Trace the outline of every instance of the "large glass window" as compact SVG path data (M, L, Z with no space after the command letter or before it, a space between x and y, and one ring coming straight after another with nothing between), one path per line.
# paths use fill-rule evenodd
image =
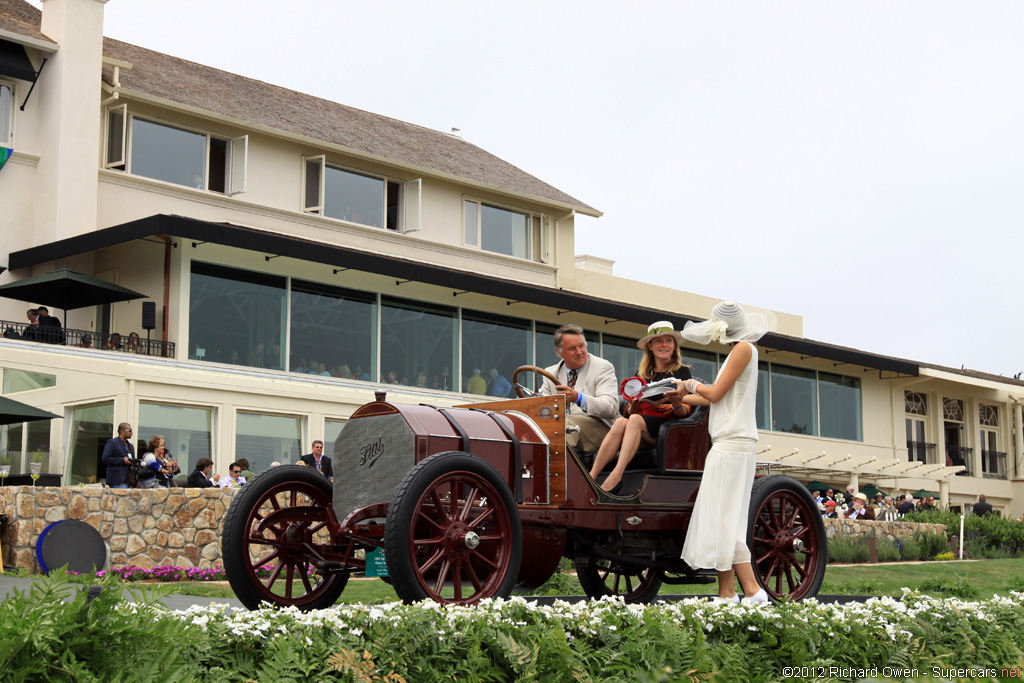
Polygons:
M48 374L30 372L11 369L3 369L3 394L11 394L39 389L52 387L56 385L56 376Z
M324 438L324 455L331 457L335 471L338 472L339 468L339 464L335 454L336 452L335 445L339 436L347 421L338 419L325 419Z
M324 215L354 223L376 227L383 227L387 208L387 183L382 179L327 166L325 177ZM395 201L395 214L397 217L397 195Z
M301 450L301 435L302 421L300 417L238 412L236 418L236 441L233 461L243 457L248 460L251 472L257 473L268 468L273 461L282 464L296 463L303 454ZM228 461L218 464L222 474L226 474Z
M709 384L714 382L717 377L718 368L717 359L717 355L714 353L695 350L683 347L681 350L682 359L684 364L689 366L692 376L700 379Z
M0 146L9 147L13 147L13 86L6 83L0 83Z
M636 347L636 339L632 339L605 334L603 337L601 350L602 358L612 363L615 368L616 376L620 383L625 379L636 375L643 352ZM593 338L594 342L591 342L592 336L586 335L588 342L588 351L596 352L596 333Z
M291 288L290 353L289 368L294 372L364 380L375 380L376 295L293 279Z
M390 297L381 297L380 381L388 384L417 385L430 386L426 383L435 376L439 378L457 366L455 341L457 321L456 310L452 308Z
M50 420L45 420L25 423L16 423L3 426L0 430L0 447L9 458L11 467L10 474L30 474L30 463L34 462L34 457L37 453L41 455L42 461L41 473L51 473L51 460L52 452L49 446L50 438Z
M529 258L539 261L547 261L546 247L547 235L545 219L540 215L521 212L494 206L473 200L464 200L464 243L468 246L478 246L484 250L508 255L520 258Z
M813 435L818 435L815 372L796 368L772 364L771 369L771 397L773 430L777 431Z
M106 467L101 461L103 449L107 441L115 435L113 401L97 404L72 408L69 430L67 435L68 453L68 463L65 480L70 485L98 482L105 477Z
M401 204L403 193L407 194L403 230L407 231L419 229L419 181L401 182L327 165L324 155L304 158L303 210L362 225L398 231L403 220Z
M763 361L759 361L758 366L758 379L755 408L757 428L767 430L771 428L771 406L770 402L771 388L769 368L769 364Z
M286 308L285 304L286 278L197 262L193 262L191 277L189 358L254 367L277 369L284 369L281 350L284 346Z
M207 136L190 131L143 119L132 118L130 154L130 173L199 189L206 188L206 154Z
M820 436L852 440L862 440L861 427L862 423L860 379L821 372L818 377L820 426Z
M479 369L486 384L486 395L502 398L514 397L511 381L514 372L519 366L532 364L532 326L530 322L481 312L462 310L462 363L468 374ZM452 389L446 367L443 379L436 375L427 378L429 387L437 389Z
M0 430L0 446L9 458L11 467L10 474L30 474L30 465L34 460L34 455L38 453L42 458L41 473L49 473L57 468L56 463L51 464L53 453L49 445L51 424L50 419L25 423L16 423L3 426Z
M212 457L211 445L212 441L212 409L145 402L140 402L138 424L135 428L135 436L148 442L153 437L159 435L164 437L166 449L171 457L178 460L182 474L187 476L194 468L195 463L202 457Z
M230 194L245 192L247 159L248 135L229 140L214 137L204 133L128 115L127 105L120 105L107 109L104 167L198 189Z

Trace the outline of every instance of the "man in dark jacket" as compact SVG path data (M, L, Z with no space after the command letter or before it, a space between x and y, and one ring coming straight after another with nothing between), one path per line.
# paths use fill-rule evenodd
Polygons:
M912 494L906 494L904 501L898 506L897 511L900 516L903 516L915 510L914 500Z
M212 474L213 466L213 461L207 457L202 457L197 462L195 468L189 475L187 481L187 487L202 488L212 487L218 484L220 478L220 474Z
M125 489L130 488L127 479L130 465L135 458L135 451L132 441L133 430L131 425L125 422L118 425L118 436L109 439L105 444L101 459L106 466L106 484L112 488L120 488Z
M331 458L323 455L323 442L319 440L314 440L312 449L313 453L301 456L300 460L304 463L320 472L333 482L333 468Z
M40 306L36 309L38 314L38 325L41 329L37 332L42 336L40 340L49 343L63 343L64 340L61 323L57 318L50 315L47 306Z
M979 515L988 515L993 513L993 506L987 502L985 494L980 494L977 503L973 505L973 513Z

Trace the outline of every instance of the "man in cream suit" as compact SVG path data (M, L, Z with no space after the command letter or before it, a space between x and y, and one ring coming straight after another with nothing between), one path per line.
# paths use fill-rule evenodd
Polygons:
M560 384L554 385L546 378L540 392L545 395L564 394L570 407L566 422L567 426L579 425L579 432L567 430L566 443L578 452L589 452L597 450L615 418L619 416L618 385L613 364L588 353L583 329L575 325L564 325L555 332L553 340L560 362L545 369L559 380Z

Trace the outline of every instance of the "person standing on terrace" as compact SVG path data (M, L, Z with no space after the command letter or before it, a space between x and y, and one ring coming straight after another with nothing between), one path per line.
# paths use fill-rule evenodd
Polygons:
M118 426L118 435L108 440L104 447L101 459L106 466L106 482L109 487L125 489L130 488L127 482L129 467L136 457L135 450L132 440L133 430L131 424L124 422Z

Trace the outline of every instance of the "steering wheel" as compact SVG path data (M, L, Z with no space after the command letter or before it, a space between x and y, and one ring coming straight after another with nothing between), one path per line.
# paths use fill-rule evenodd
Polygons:
M536 391L530 389L519 382L518 378L521 373L528 372L533 372L552 382L556 386L560 384L560 380L556 377L544 369L536 366L528 365L524 365L516 369L512 376L512 380L517 396L521 398L531 397L539 395Z

